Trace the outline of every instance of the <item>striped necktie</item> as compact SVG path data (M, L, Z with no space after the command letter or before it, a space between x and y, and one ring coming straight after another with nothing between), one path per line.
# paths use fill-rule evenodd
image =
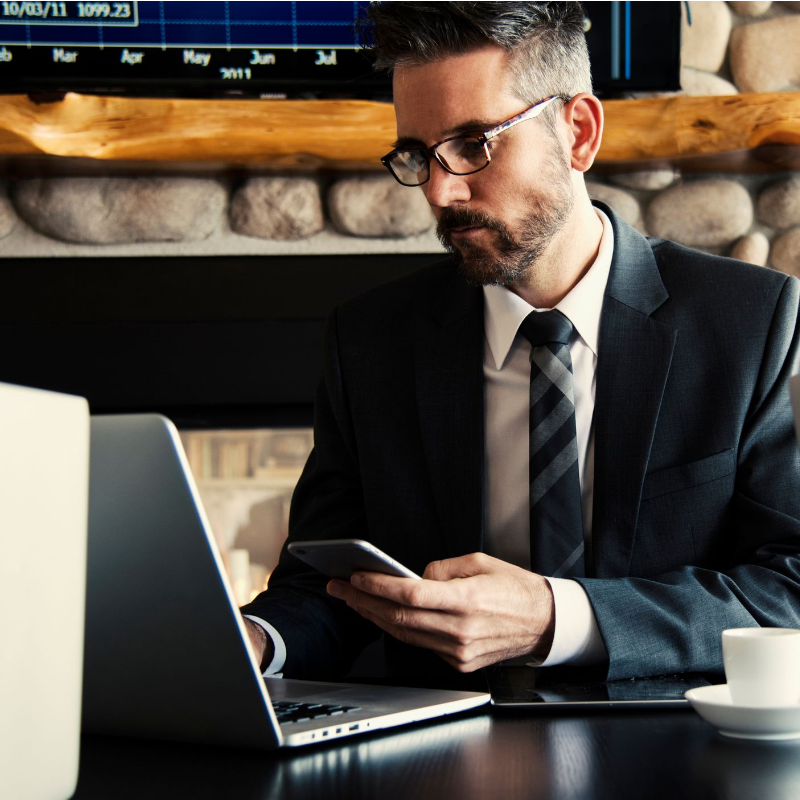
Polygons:
M531 344L529 455L531 570L552 578L585 576L584 549L572 367L568 341L574 326L560 311L554 310L545 312L531 312L518 329Z

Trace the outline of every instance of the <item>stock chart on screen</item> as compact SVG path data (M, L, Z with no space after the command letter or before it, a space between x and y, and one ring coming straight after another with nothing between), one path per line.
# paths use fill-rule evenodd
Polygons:
M333 0L322 2L155 2L87 2L0 0L0 93L70 91L177 96L225 94L274 97L369 97L391 99L390 78L374 72L356 23L370 3ZM587 36L596 91L601 94L637 90L679 89L680 3L593 2L584 4Z

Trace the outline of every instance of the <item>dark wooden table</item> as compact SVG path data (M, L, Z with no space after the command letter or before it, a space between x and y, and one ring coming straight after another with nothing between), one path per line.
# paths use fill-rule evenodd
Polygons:
M558 800L692 800L696 798L723 798L727 800L798 800L800 796L800 743L758 743L724 739L690 710L572 714L478 711L460 717L316 747L270 753L231 750L86 736L83 741L79 786L73 800L205 800L263 800L267 798L342 799L491 800L520 798Z

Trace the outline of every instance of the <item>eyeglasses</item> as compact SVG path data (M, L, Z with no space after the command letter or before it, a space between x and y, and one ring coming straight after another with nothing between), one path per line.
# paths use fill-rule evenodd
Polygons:
M469 175L486 168L492 160L487 142L520 122L535 118L554 100L561 99L568 103L571 98L560 95L553 95L542 100L478 136L462 135L448 138L427 148L405 149L395 149L380 160L399 183L405 186L419 186L424 184L430 179L430 161L431 155L449 173L455 175Z

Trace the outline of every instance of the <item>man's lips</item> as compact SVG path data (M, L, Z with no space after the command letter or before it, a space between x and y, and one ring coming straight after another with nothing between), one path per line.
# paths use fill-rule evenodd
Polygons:
M453 228L449 231L451 235L460 236L468 236L473 235L483 230L485 230L485 226L464 226L466 227Z

